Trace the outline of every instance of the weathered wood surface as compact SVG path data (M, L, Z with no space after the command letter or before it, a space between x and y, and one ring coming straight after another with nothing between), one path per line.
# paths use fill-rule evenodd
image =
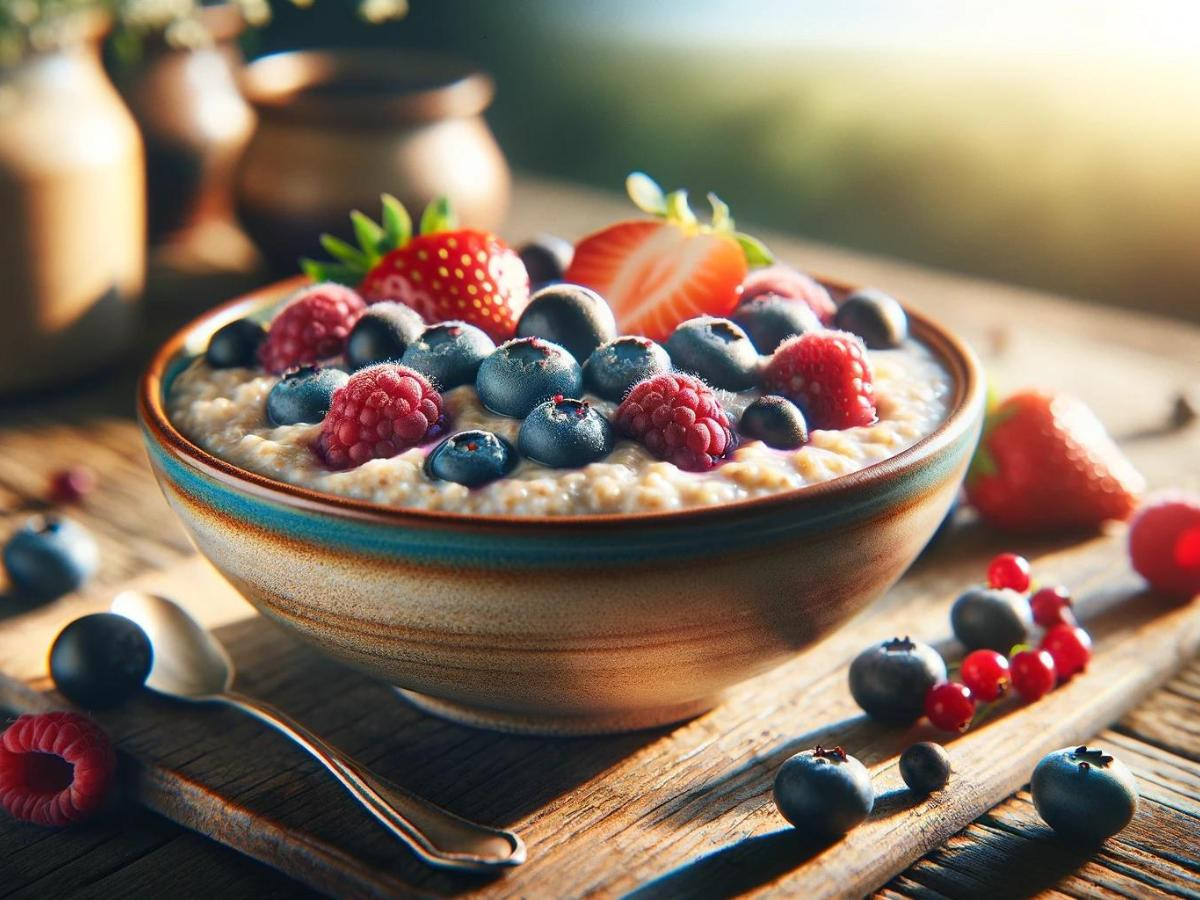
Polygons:
M265 740L255 725L216 710L217 728L181 722L183 742L166 763L180 771L223 753L222 792L246 791L258 810L339 847L362 833L366 864L396 872L422 891L459 892L474 888L532 896L701 887L712 894L743 888L796 894L807 867L768 804L769 775L788 750L836 735L885 772L904 738L851 719L842 673L797 662L744 688L722 710L675 730L619 738L557 742L484 735L415 714L384 689L320 661L310 664L321 676L316 690L302 689L310 663L305 651L252 635L233 639L245 660L277 654L275 668L246 685L276 700L393 779L470 816L524 828L533 862L516 877L488 884L458 882L417 870L386 843L371 844L370 827L301 756L279 747L261 769L245 772L246 755L229 750ZM781 256L816 269L886 286L939 316L974 341L1002 386L1035 383L1070 387L1098 408L1154 484L1197 486L1198 429L1159 431L1177 389L1197 386L1200 337L1195 330L787 241L773 241ZM1195 892L1196 858L1197 677L1194 669L1171 685L1125 719L1118 738L1136 743L1125 756L1141 779L1164 785L1128 831L1096 856L1079 858L1048 839L1019 793L886 886L897 894L1025 893L1051 885L1068 891ZM47 472L60 463L87 460L103 472L102 489L80 514L101 538L106 558L92 595L186 555L186 542L149 481L130 420L132 368L101 383L0 409L0 501L10 524L42 493ZM0 821L0 895L64 895L89 884L94 894L287 894L295 883L140 811L52 838L40 830ZM823 659L845 661L859 645L890 630L942 635L945 603L1004 542L968 524L921 564L863 621L844 630L820 648ZM518 195L517 237L545 226L569 234L603 221L622 205L554 186L528 185ZM1051 558L1051 567L1111 589L1130 590L1118 540ZM190 302L161 292L153 319L156 332ZM964 747L1025 714L1015 713L955 742ZM905 821L917 839L937 816L906 822L912 811L900 810L890 821ZM23 621L19 603L9 599L5 631ZM135 753L153 744L154 733L130 734ZM1045 554L1057 548L1017 543L1016 548Z

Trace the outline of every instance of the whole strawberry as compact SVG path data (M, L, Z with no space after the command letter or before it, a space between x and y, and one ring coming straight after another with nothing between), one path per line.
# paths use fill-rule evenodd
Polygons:
M1061 394L1033 390L1014 394L991 411L966 481L967 498L987 523L1004 530L1022 532L1051 532L1094 528L1107 520L1127 519L1145 482L1111 439L1100 422L1083 401Z
M446 197L433 201L423 214L418 234L413 236L411 219L401 204L392 196L384 194L382 226L356 210L351 215L358 247L327 234L320 241L337 262L301 261L305 272L315 280L328 280L356 286L368 303L387 300L405 303L430 323L452 320L473 324L498 342L512 338L518 317L528 302L530 288L528 275L520 257L497 236L483 231L458 227Z
M647 175L634 172L626 179L627 190L636 207L656 218L621 221L582 238L575 248L573 259L563 276L565 281L590 287L607 300L622 332L664 341L682 321L705 315L725 317L736 308L749 265L765 265L773 260L768 250L754 238L736 231L727 205L713 194L707 195L713 210L710 224L701 223L688 205L686 191L680 190L667 194Z
M763 383L768 392L785 396L801 407L811 428L839 429L872 424L876 417L873 375L863 342L856 336L842 331L820 330L792 337L778 347L763 373Z

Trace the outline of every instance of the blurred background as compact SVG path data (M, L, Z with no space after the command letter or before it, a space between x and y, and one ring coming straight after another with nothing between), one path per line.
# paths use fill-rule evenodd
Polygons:
M254 272L260 281L314 248L317 229L344 228L350 206L374 209L381 189L415 204L448 190L473 224L501 226L509 201L507 168L617 191L629 170L642 168L668 186L718 191L742 221L846 247L1157 314L1200 321L1200 6L1190 0L1015 0L1002 4L966 4L949 0L845 0L839 3L713 0L319 0L302 4L265 0L198 5L192 0L0 0L0 273L25 324L0 340L11 367L33 381L47 348L27 336L55 334L54 352L86 358L129 333L149 240L151 266L165 258ZM333 55L295 52L338 47Z

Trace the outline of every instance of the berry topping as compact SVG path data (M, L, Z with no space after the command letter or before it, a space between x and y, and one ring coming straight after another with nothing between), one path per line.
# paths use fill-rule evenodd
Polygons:
M327 465L336 469L354 467L371 459L392 457L436 435L442 427L442 398L421 374L398 364L384 363L358 370L333 396L330 411L324 420L317 448Z
M77 464L57 471L52 474L49 487L49 496L52 502L62 504L70 504L79 503L95 490L97 479L95 471L87 465Z
M993 650L981 649L969 653L962 661L960 672L961 680L970 690L977 700L985 702L994 701L1006 695L1011 684L1011 677L1009 661L1005 656Z
M101 808L112 786L115 766L115 753L107 736L95 723L80 714L69 712L51 712L44 715L21 715L0 736L0 803L14 818L45 826L60 827L85 820Z
M278 426L321 422L329 411L334 393L349 381L350 376L340 369L330 368L306 367L287 374L271 388L267 400L267 416L272 425Z
M873 809L875 794L869 773L862 763L839 747L831 750L818 747L811 751L794 755L784 762L776 776L773 789L774 801L782 816L797 829L814 836L831 837L843 834L863 821Z
M946 679L947 671L941 656L930 646L905 637L890 640L868 647L855 658L849 669L849 686L856 703L874 719L892 724L907 725L919 718L924 710L925 698L930 688Z
M517 252L527 271L531 285L539 287L552 282L561 281L566 270L570 265L574 254L574 247L570 242L553 235L542 234L518 248Z
M211 368L251 367L256 364L260 347L267 336L267 330L260 322L244 318L227 323L212 335L205 353L206 361Z
M346 346L346 360L351 369L356 369L381 362L396 362L400 360L409 344L416 340L425 329L425 323L417 313L403 304L391 301L382 301L372 304L358 320L351 331Z
M556 396L580 396L582 392L582 370L572 355L559 345L537 337L512 339L501 345L481 363L476 378L476 387L481 403L499 415L523 419L536 405Z
M602 297L591 289L571 284L555 284L543 288L533 295L517 323L516 332L517 337L541 337L563 347L582 363L600 345L616 337L617 331L612 312Z
M666 344L666 349L676 369L698 376L711 386L733 391L745 390L757 384L759 373L759 355L746 334L739 326L729 320L710 316L702 316L682 322L671 335Z
M329 235L322 236L322 245L338 262L328 263L303 260L303 268L314 280L327 279L355 286L368 301L395 300L412 308L427 322L434 323L454 319L474 324L496 341L511 337L517 320L529 297L529 277L519 256L493 233L458 228L446 197L433 201L422 215L418 235L413 236L410 216L395 198L384 194L382 226L356 211L351 214L358 248Z
M1104 520L1128 518L1144 481L1105 432L1104 427L1084 403L1068 396L1031 391L1014 395L1001 403L990 414L965 483L968 499L988 524L1010 531L1045 532L1097 528Z
M636 336L622 336L595 349L583 365L584 383L588 390L604 399L619 402L637 382L669 371L671 367L670 357L661 346L647 338Z
M1038 700L1053 689L1058 681L1053 657L1047 651L1040 649L1027 649L1014 654L1010 662L1011 677L1013 686L1022 699L1031 702Z
M1058 624L1048 629L1042 639L1040 647L1052 656L1058 680L1064 682L1085 669L1091 658L1092 641L1085 629L1067 624Z
M557 397L535 407L521 425L518 437L518 448L523 455L541 464L555 468L570 468L579 467L601 460L611 453L614 441L612 429L607 419L586 401Z
M17 589L28 595L44 598L54 598L78 589L96 570L100 551L91 535L82 525L63 517L47 515L31 517L9 540L3 549L3 561L10 580Z
M260 360L265 369L277 374L342 354L351 330L366 306L362 298L352 289L334 283L323 283L306 288L293 298L274 318L259 352Z
M924 710L931 724L942 730L950 732L965 732L969 727L975 712L976 702L969 688L962 684L954 682L943 682L930 689L925 699Z
M489 336L480 329L461 321L450 321L428 327L409 345L402 358L402 364L423 374L440 390L447 390L474 382L481 362L495 350L495 345Z
M1175 495L1160 499L1143 507L1131 524L1129 535L1129 548L1133 567L1158 592L1181 599L1189 599L1200 593L1200 496Z
M640 442L657 458L666 460L687 471L706 471L733 449L734 441L727 415L713 392L700 380L686 374L672 373L653 377L636 384L616 412L615 423L622 433Z
M1082 747L1068 747L1050 753L1037 764L1031 776L1030 787L1033 802L1041 818L1064 838L1088 844L1098 843L1123 829L1132 819L1138 804L1138 790L1136 780L1124 764L1099 750Z
M873 377L862 341L854 335L836 331L808 332L789 339L779 346L764 372L763 383L770 392L780 394L798 404L804 412L810 427L822 429L840 429L871 424L876 418Z
M1028 603L1022 595L1007 589L990 589L978 587L968 590L958 597L951 609L950 615L953 632L960 642L969 649L990 649L1004 654L1026 639L1032 618Z
M908 336L907 316L900 304L893 297L874 289L863 289L852 294L839 305L833 323L836 328L855 334L862 338L867 347L873 349L892 349L900 346Z
M764 395L751 402L743 412L738 424L738 430L743 436L763 441L767 446L777 449L796 449L808 442L809 435L805 419L798 407L786 398L774 395Z
M920 794L928 794L941 789L946 785L951 769L949 756L944 747L936 742L918 742L907 747L899 757L899 771L904 782L914 792Z
M51 647L49 661L51 676L58 691L77 705L90 710L109 709L122 704L140 690L151 670L152 648L146 633L132 620L110 613L97 613L84 616L67 625L59 634Z
M447 438L431 452L426 461L426 472L431 478L454 482L471 487L479 486L506 476L518 463L518 454L507 441L492 432L480 430L458 432Z
M1044 628L1063 623L1074 625L1076 621L1072 609L1072 600L1068 589L1062 586L1054 586L1040 589L1031 596L1030 603L1034 621Z
M768 293L759 295L741 302L732 316L732 320L742 328L760 353L771 354L787 338L813 331L819 330L824 326L809 306L803 302Z
M625 182L634 204L657 219L620 222L586 237L576 245L573 261L564 274L565 280L592 288L607 299L622 330L663 341L680 322L703 314L726 316L734 310L748 266L770 262L770 254L757 240L736 232L728 207L713 194L708 195L713 208L711 224L701 224L689 207L685 190L666 195L646 174L632 173Z
M822 324L832 324L836 307L827 290L813 278L787 265L777 264L753 270L745 278L742 286L741 299L746 302L765 295L775 295L786 299L803 303L808 306Z
M1003 589L1007 588L1019 592L1024 592L1028 590L1031 582L1031 569L1027 558L1011 553L1004 553L996 556L989 564L987 572L987 579L989 587Z

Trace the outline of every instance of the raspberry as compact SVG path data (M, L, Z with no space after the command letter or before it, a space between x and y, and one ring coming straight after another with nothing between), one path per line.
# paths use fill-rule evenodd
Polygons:
M653 455L688 471L707 471L733 448L734 440L727 415L712 390L696 377L671 372L646 379L636 384L616 411L615 422L619 430L642 443Z
M821 322L827 325L833 321L837 308L826 289L814 279L786 265L777 264L751 271L743 281L741 299L743 303L761 295L772 294L806 304L816 315Z
M332 283L321 283L305 289L285 306L275 317L259 352L260 361L266 370L277 374L338 355L342 352L351 329L367 305L352 288Z
M422 375L410 368L395 363L384 363L357 370L345 385L335 392L318 441L318 451L330 467L340 469L359 465L371 459L392 457L440 433L442 428L442 397Z
M112 785L115 766L115 752L106 734L90 719L73 712L53 712L40 715L21 715L0 737L0 803L14 818L46 826L63 826L89 818L101 807Z
M839 429L872 424L876 417L872 371L861 339L846 332L826 330L806 333L789 339L779 346L764 371L763 380L768 392L781 394L801 407L811 428Z
M1131 524L1129 534L1129 549L1133 567L1156 591L1186 600L1200 593L1200 496L1176 494L1161 498L1144 506L1137 514Z

